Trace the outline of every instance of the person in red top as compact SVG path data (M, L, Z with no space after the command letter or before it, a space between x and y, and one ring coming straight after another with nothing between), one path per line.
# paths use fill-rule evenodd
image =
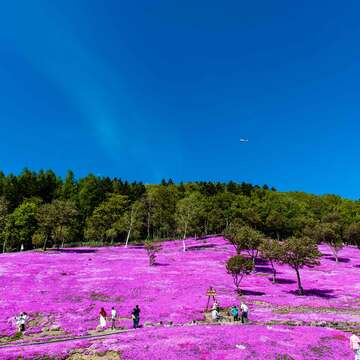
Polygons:
M100 327L105 328L106 326L106 317L107 315L105 309L102 307L99 314L100 316Z

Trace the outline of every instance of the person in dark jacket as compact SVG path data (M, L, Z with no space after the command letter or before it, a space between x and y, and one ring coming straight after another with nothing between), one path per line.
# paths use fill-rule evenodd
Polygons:
M134 328L138 328L139 327L140 315L140 309L138 305L136 305L132 312L133 326Z

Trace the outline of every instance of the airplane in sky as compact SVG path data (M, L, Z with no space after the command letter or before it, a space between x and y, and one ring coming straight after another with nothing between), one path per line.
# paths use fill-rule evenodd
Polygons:
M246 143L250 140L243 138L241 138L240 141L242 143Z

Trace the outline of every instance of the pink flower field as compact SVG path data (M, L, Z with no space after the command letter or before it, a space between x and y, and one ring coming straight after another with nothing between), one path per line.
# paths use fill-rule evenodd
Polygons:
M0 348L0 358L11 359L21 356L28 359L49 355L56 359L66 358L74 349L86 349L101 353L111 350L120 352L123 359L225 359L354 359L348 344L349 333L329 328L334 327L345 330L355 328L360 320L360 251L353 247L347 247L340 252L340 263L336 264L327 245L319 247L323 254L320 266L312 269L304 269L301 273L306 296L297 296L296 274L286 266L278 266L279 284L271 284L271 269L266 262L258 261L257 272L243 279L242 286L243 293L242 300L249 304L251 325L205 325L188 326L192 320L204 320L204 311L207 301L206 292L210 285L215 288L222 308L237 304L240 300L234 290L231 276L226 273L225 261L236 252L222 237L216 237L201 240L187 239L187 251L183 253L181 241L163 243L163 250L158 254L156 266L150 267L145 250L140 247L83 248L6 254L0 256L0 311L0 333L3 338L2 344L9 344L9 337L15 333L14 316L25 310L30 316L29 327L22 342L51 338L55 336L75 336L93 334L98 324L98 314L102 305L109 313L112 306L116 307L119 316L118 327L131 328L130 312L137 303L141 309L140 321L145 327L98 339L77 340L58 343L23 347ZM146 327L159 321L166 323L171 320L174 327Z
M147 328L135 331L130 331L121 335L112 335L100 341L76 341L57 344L22 347L1 350L0 359L18 359L20 354L27 359L41 358L45 354L51 355L53 359L66 359L69 353L73 350L71 359L80 359L73 353L87 355L96 353L104 356L100 359L120 359L118 355L114 357L112 352L121 353L121 359L131 360L135 359L140 360L158 360L162 359L173 360L193 360L260 359L288 360L293 359L315 360L326 359L332 360L353 359L353 354L348 348L348 336L337 330L311 327L257 326L229 326L195 326L164 328ZM82 348L86 350L75 350Z

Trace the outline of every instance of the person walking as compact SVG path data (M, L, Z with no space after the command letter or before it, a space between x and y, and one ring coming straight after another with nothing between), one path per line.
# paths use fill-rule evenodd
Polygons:
M138 305L136 305L132 312L133 326L134 328L138 328L139 326L140 316L139 318L140 314L140 309Z
M240 307L242 312L241 317L241 321L243 324L248 322L248 315L249 311L248 306L244 303L242 302Z
M350 347L354 352L355 356L355 360L360 360L360 341L359 337L354 334L352 334L352 336L350 338Z
M115 326L115 324L117 313L114 307L112 307L111 314L111 328L113 331L116 327Z
M237 307L237 306L234 305L232 308L231 313L232 317L233 315L233 320L234 322L239 320L239 311Z
M105 310L102 306L101 309L99 313L100 319L100 326L101 328L105 328L106 326L106 317L107 315Z

